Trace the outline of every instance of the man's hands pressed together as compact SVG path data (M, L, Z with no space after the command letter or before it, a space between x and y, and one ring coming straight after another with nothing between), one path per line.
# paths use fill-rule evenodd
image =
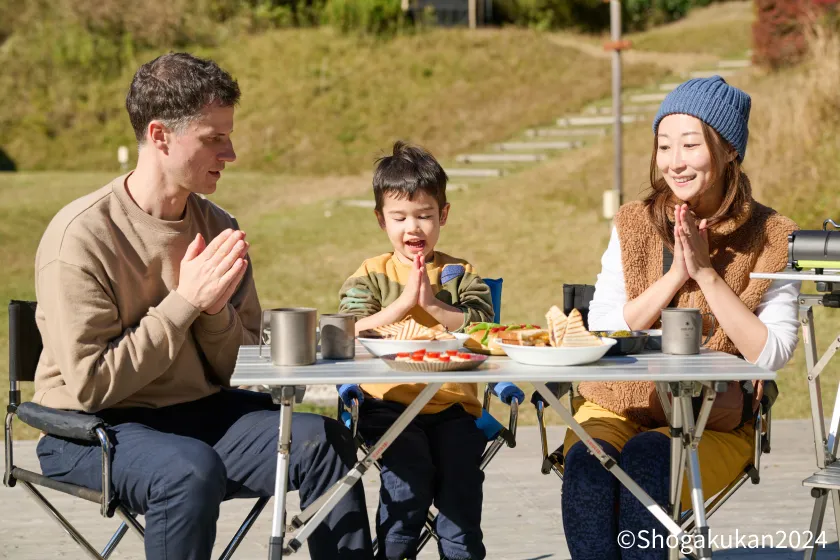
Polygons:
M245 239L245 232L226 228L207 245L202 235L198 234L188 247L180 266L179 285L176 290L185 299L198 309L210 315L218 314L230 299L244 276L247 269L246 255L250 245Z

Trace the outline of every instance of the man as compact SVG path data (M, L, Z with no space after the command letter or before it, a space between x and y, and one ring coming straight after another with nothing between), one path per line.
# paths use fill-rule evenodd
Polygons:
M279 415L269 396L228 388L239 346L258 342L261 314L244 234L230 215L199 195L213 194L225 165L236 160L231 140L235 107L241 95L236 81L212 61L172 52L143 65L135 74L125 103L140 147L136 170L69 204L54 217L41 240L36 259L37 322L45 344L36 375L35 401L46 406L95 413L107 422L113 445L112 474L117 497L146 519L145 548L149 559L205 559L210 557L221 500L273 495ZM303 507L312 502L348 471L355 461L355 449L348 431L332 419L299 413L294 422L288 487L299 490ZM373 557L362 485L356 485L308 541L312 559L365 559ZM47 435L37 445L42 471L50 477L100 490L99 448Z

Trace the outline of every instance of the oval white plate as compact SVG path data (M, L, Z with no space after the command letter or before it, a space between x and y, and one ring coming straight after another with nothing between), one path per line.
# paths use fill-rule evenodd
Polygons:
M451 333L461 344L462 345L468 340L472 337L468 334L464 333Z
M421 340L397 340L358 338L359 342L373 355L377 357L390 354L394 354L402 352L412 352L424 349L428 351L439 352L444 352L448 350L457 350L462 347L462 343L457 339L427 341Z
M611 346L615 345L617 341L611 338L601 338L603 344L599 346L575 348L522 346L499 343L510 358L522 364L540 366L569 366L587 364L601 359Z

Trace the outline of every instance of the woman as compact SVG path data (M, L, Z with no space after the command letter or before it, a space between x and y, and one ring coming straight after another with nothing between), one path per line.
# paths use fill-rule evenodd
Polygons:
M752 199L750 183L741 168L747 145L750 96L716 76L684 82L665 98L653 122L654 146L651 162L651 189L645 200L626 204L619 211L598 279L589 317L591 330L654 328L664 307L697 308L714 316L718 324L706 347L736 355L767 369L778 370L790 359L797 342L797 301L799 282L750 280L750 272L779 272L787 263L787 235L796 229L795 223ZM616 539L620 531L658 533L664 539L669 533L597 460L569 429L565 440L566 457L562 510L567 542L574 559L664 558L663 547L621 549ZM579 393L586 399L574 417L659 504L668 505L670 444L665 420L650 383L587 383L580 384ZM712 422L705 431L699 447L704 496L717 494L742 471L752 457L754 430L748 414L721 409L717 404L737 402L739 412L745 408L739 385L731 383L730 390L739 392L717 397ZM683 483L682 508L690 507L688 485ZM705 322L704 333L711 331L711 321Z

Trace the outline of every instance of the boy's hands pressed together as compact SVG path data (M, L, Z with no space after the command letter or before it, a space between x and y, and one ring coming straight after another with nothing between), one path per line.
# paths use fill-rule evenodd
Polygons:
M419 303L419 299L421 294L422 278L425 274L425 267L421 262L422 256L416 255L413 262L412 269L404 290L395 303L401 309L407 314L413 307Z
M425 258L422 256L418 256L415 260L419 259L419 289L417 304L424 309L427 310L435 305L439 302L434 293L425 265ZM414 267L418 266L416 263Z

